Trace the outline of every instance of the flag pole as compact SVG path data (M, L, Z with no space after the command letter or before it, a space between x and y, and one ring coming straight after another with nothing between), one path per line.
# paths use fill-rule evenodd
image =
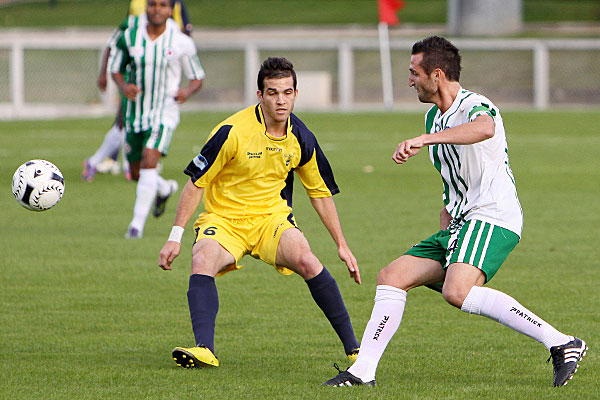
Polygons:
M380 59L381 63L381 68L382 84L384 108L387 110L392 110L394 101L393 96L393 86L392 73L391 56L389 35L388 24L384 22L379 22L378 28L379 34Z

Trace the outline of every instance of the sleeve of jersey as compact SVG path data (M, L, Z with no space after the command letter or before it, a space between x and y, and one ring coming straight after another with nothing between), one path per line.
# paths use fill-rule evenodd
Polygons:
M108 63L108 68L111 73L119 73L124 74L126 71L126 67L130 60L129 53L126 45L125 40L124 34L121 34L114 47L111 51L110 56Z
M185 55L183 56L182 65L185 76L190 80L201 80L205 78L205 73L198 57L196 48L192 40L190 39L188 44Z
M469 110L468 119L469 121L473 121L478 117L482 115L488 115L493 118L496 116L497 112L494 106L485 98L480 97L474 99L466 104L466 109Z
M121 35L123 31L123 28L122 30L120 25L119 27L114 30L112 34L107 43L107 47L113 48L116 44L117 41Z
M236 142L234 137L230 133L232 125L222 125L215 129L204 146L201 151L189 164L183 172L189 176L194 184L199 187L206 187L215 177L233 156L235 154Z
M304 127L304 129L300 129L297 135L301 149L301 160L299 166L295 169L309 197L316 198L329 197L339 193L339 189L335 181L331 167L320 147L314 135L309 130Z

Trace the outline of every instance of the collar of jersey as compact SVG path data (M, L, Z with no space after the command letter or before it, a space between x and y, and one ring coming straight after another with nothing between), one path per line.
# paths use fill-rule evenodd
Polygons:
M265 122L264 116L261 105L257 103L255 110L255 114L258 122L261 124L263 132L270 140L279 141L285 140L292 132L291 118L288 116L287 124L286 135L282 137L275 137L269 134L266 127Z
M441 110L439 110L441 118L454 112L453 110L456 110L460 105L461 104L465 94L467 91L461 86L460 86L456 96L451 106L450 106L448 110L442 114L441 115Z
M167 22L165 30L163 33L154 39L151 39L147 31L148 22L146 17L146 19L144 20L140 20L140 28L142 28L142 34L147 41L153 43L157 41L162 37L169 31L171 27L169 23Z

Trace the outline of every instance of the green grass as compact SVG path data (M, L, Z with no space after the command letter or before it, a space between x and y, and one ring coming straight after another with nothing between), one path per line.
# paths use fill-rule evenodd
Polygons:
M198 0L191 0L186 2L192 22L195 26L210 27L270 26L307 25L357 24L374 25L378 20L378 12L375 0L286 0L284 4L275 0L224 0L220 1ZM129 1L121 0L108 0L100 2L95 0L57 0L57 6L51 7L48 0L39 0L12 4L0 8L0 27L51 27L74 26L115 26L124 16L128 8ZM525 22L580 21L600 21L600 6L596 0L523 0L523 14ZM446 0L441 0L405 1L405 6L399 13L399 18L403 23L441 24L446 22Z
M119 176L98 175L92 184L80 181L80 162L97 148L112 121L105 119L0 123L0 192L2 260L0 292L0 399L167 399L171 398L248 399L362 398L431 399L501 398L506 399L593 399L599 397L598 316L600 270L597 234L600 223L598 154L600 143L595 126L597 113L505 113L512 164L525 214L524 238L491 282L491 286L508 293L559 329L586 339L591 350L571 384L559 390L551 387L552 371L544 346L482 317L469 316L447 305L437 293L420 287L410 293L403 323L383 357L377 374L378 388L341 390L319 387L320 383L334 375L333 362L346 366L341 346L299 276L282 277L267 265L247 257L241 262L246 268L217 279L221 306L217 322L216 349L222 365L217 369L179 370L169 356L171 348L193 344L186 297L192 239L191 228L185 233L183 250L170 273L157 268L157 258L174 218L175 201L170 202L165 217L149 220L141 242L122 239L131 216L136 187ZM423 114L301 114L316 133L332 165L342 192L335 198L347 238L359 262L363 279L361 287L351 283L328 235L300 187L296 190L294 214L316 253L338 281L359 339L371 312L377 271L412 245L437 229L442 186L424 151L404 166L395 166L390 157L398 141L423 131ZM66 191L63 200L52 210L36 214L18 206L8 189L14 171L24 160L41 157L56 163L65 175ZM199 149L210 129L226 115L221 113L183 114L163 175L185 183L182 170ZM373 166L373 173L362 172L366 165Z

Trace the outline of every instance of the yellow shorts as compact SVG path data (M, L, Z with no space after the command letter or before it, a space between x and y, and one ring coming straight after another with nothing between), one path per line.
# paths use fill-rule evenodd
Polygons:
M276 253L282 233L289 228L297 228L293 215L287 212L277 213L241 219L230 219L219 216L213 213L204 212L200 214L194 225L196 236L195 242L207 238L215 240L230 253L235 257L235 263L220 271L217 276L242 268L238 263L244 255L249 254L254 258L258 258L275 267L281 274L288 275L294 273L290 269L276 265Z

